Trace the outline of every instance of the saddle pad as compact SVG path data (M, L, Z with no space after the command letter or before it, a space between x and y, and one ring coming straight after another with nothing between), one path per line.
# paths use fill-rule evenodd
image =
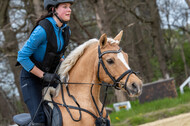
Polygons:
M53 112L52 119L52 125L50 126L62 126L62 115L60 110L58 106L56 105L58 104L54 104Z
M24 113L16 115L13 117L13 121L17 124L23 126L21 125L26 125L30 123L31 119L31 117L29 113Z

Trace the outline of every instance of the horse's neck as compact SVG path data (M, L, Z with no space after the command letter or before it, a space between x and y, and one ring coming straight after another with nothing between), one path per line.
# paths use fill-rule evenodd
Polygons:
M96 78L97 72L96 74L97 70L95 67L95 66L97 63L97 51L94 47L90 47L90 48L86 50L82 57L81 56L75 65L71 70L69 73L69 82L84 83L98 83L97 76ZM88 95L91 95L90 93L91 87L93 85L89 84L78 84L74 85L69 85L72 86L71 90L73 90L78 93L80 92L82 94L86 95L86 97L89 97ZM99 99L100 87L99 85L95 85L93 86L93 90L92 92L96 100L98 100ZM90 97L91 98L91 96Z

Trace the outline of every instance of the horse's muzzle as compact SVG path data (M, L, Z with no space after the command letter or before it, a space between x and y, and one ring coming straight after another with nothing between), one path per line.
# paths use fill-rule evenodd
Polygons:
M122 85L122 89L124 89L127 93L129 97L137 97L141 95L142 91L142 82L138 83L132 82L134 83L127 83L126 85L124 84L120 84Z

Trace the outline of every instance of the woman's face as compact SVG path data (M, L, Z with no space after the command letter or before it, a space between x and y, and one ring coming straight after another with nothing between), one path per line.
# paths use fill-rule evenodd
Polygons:
M71 4L69 3L61 3L61 5L60 3L56 9L55 9L58 14L58 15L61 19L65 21L69 21L70 20L71 10Z

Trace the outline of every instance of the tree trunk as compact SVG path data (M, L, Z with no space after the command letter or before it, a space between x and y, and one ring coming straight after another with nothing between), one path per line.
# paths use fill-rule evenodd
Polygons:
M163 78L167 78L166 77L168 73L168 71L165 57L167 57L167 50L166 50L164 45L165 45L163 36L160 24L161 20L160 21L160 16L158 11L158 7L157 6L156 1L152 0L146 0L146 2L149 8L150 8L150 12L153 23L150 24L152 25L150 25L152 29L152 36L154 44L156 55L157 55L160 68L160 70L162 74Z
M186 33L187 37L190 44L190 33L188 32ZM190 0L185 0L190 10ZM186 22L188 22L189 16L188 14L186 15ZM187 25L189 25L187 24ZM188 26L187 27L188 27Z
M104 0L94 0L94 2L92 2L94 6L96 17L97 24L101 34L106 33L109 37L111 34L111 25L109 21L107 11L106 13L105 7Z
M185 0L189 8L190 10L190 0Z
M3 31L3 33L5 38L4 49L4 54L7 56L12 73L13 71L14 76L14 80L17 88L19 92L19 94L22 104L24 110L27 110L23 101L23 99L20 86L20 79L19 81L20 75L20 69L21 71L20 67L16 67L15 65L17 61L17 55L16 55L18 51L18 43L16 37L16 35L10 28Z
M38 17L36 18L41 18L39 17L43 14L43 10L42 6L40 6L42 2L39 0L33 0L33 4L35 15Z
M109 37L111 34L111 25L109 21L108 15L105 9L105 7L104 0L95 0L93 3L95 9L96 17L97 24L101 34L106 33ZM127 99L124 94L124 92L122 92L115 90L115 94L118 101L119 102L124 101L128 100ZM113 37L115 37L114 35Z
M183 63L184 63L185 77L186 79L188 76L188 68L185 56L184 51L183 44L182 43L178 43L180 44L180 51Z
M1 101L0 108L0 112L1 116L0 117L1 125L5 125L12 122L11 119L12 121L12 115L16 114L15 113L15 110L10 101L6 95L3 91L1 87L0 88L0 97Z
M42 5L42 1L40 0L21 0L24 2L25 6L25 8L23 9L25 9L27 13L27 17L26 17L30 24L31 23L34 27L36 24L36 19L38 19L41 15L43 13L42 9L43 10L41 6ZM31 31L33 28L32 26Z
M147 45L144 41L142 30L142 28L137 22L136 25L134 27L134 33L137 33L132 35L134 35L134 41L136 42L135 45L135 54L137 59L136 62L138 62L133 64L137 64L135 65L140 67L137 69L141 70L140 73L142 74L140 74L143 78L145 82L151 82L153 77L153 76L152 72L153 73L150 62L149 49Z
M21 101L24 101L21 99L23 99L21 93L19 81L19 77L20 69L15 67L15 65L17 61L17 57L16 56L18 55L16 55L18 51L18 43L16 38L16 34L12 30L10 23L11 25L9 18L8 12L9 4L9 0L5 0L3 5L1 9L0 10L1 14L1 18L0 19L3 19L0 22L0 26L3 30L3 32L5 40L3 47L4 47L4 52L3 50L4 55L6 55L8 59L11 69L12 73L13 71L15 83L17 88L19 92ZM22 102L22 105L24 106L26 105ZM26 110L26 107L24 107L24 110Z

